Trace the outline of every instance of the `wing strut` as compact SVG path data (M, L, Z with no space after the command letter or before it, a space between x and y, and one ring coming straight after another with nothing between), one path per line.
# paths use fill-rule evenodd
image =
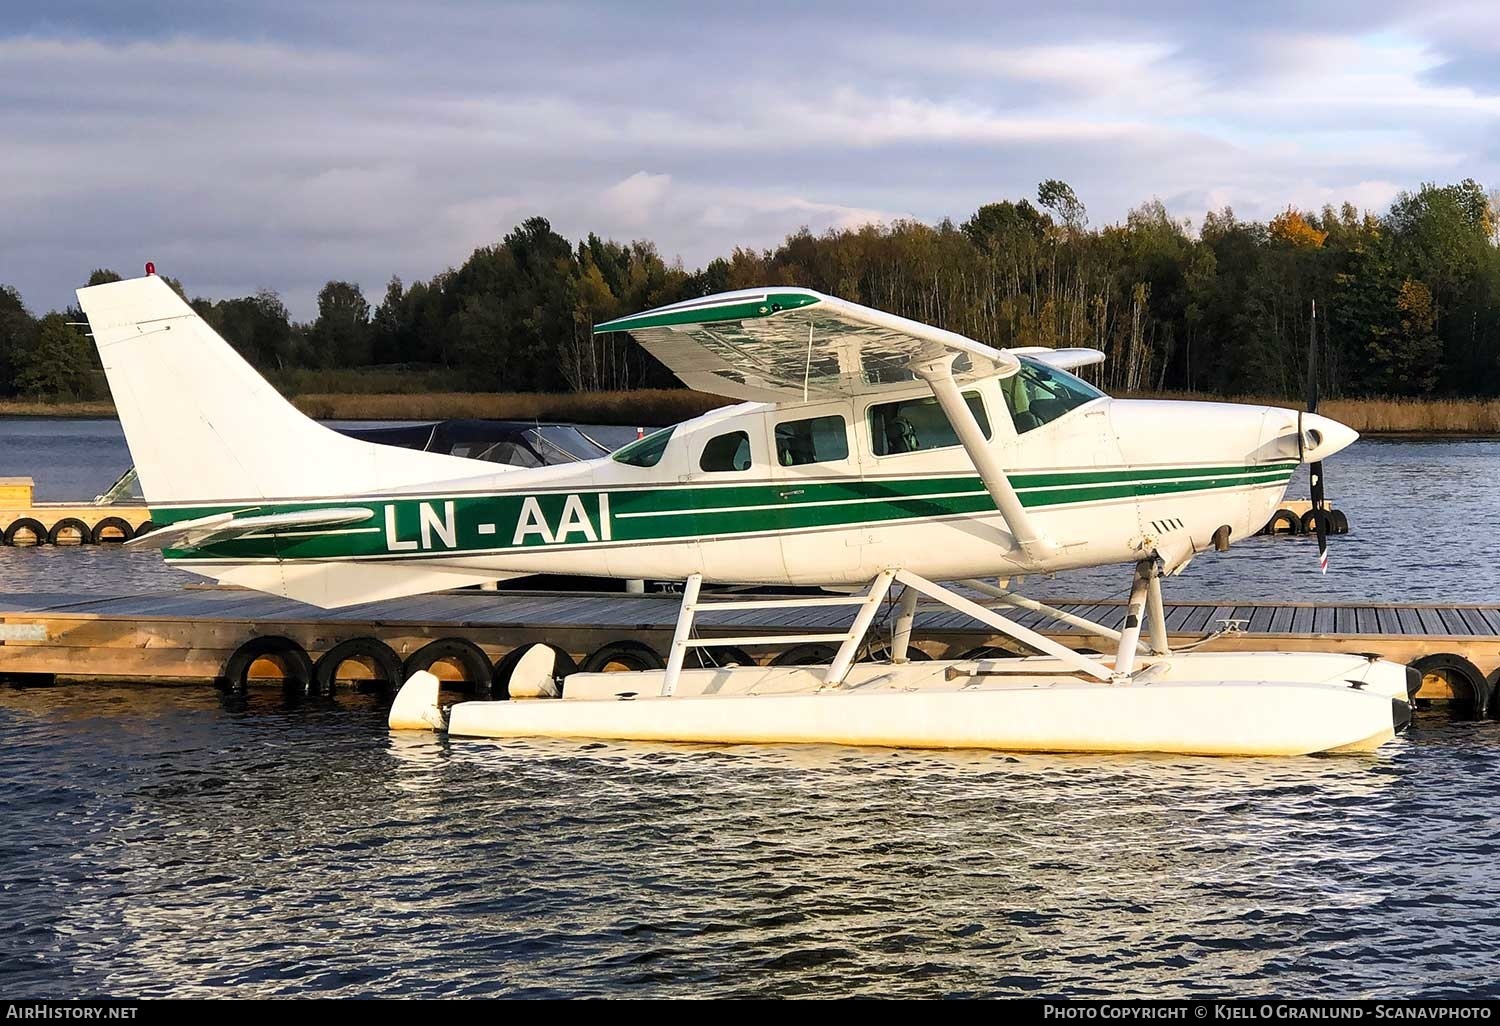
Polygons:
M948 353L912 365L911 370L926 382L969 456L1020 549L1030 562L1039 563L1056 553L1057 546L1039 531L1027 513L972 412L965 401L953 376L953 362L958 354Z

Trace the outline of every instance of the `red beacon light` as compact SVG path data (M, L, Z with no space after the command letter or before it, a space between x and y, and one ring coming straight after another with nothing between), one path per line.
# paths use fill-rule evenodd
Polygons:
M147 276L154 276L156 272L154 262L148 261L145 266L145 272Z

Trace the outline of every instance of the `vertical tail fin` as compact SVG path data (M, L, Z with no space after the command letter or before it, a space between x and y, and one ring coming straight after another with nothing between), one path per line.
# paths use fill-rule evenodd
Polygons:
M144 493L150 505L230 502L369 494L432 482L492 477L500 468L445 455L402 449L348 438L309 419L287 402L159 277L149 276L80 289L77 296L89 322Z

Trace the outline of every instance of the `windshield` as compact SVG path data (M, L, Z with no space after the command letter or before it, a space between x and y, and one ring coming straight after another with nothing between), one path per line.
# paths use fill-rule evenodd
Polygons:
M676 427L672 426L660 430L626 445L614 453L612 458L616 461L628 465L642 467L654 467L660 460Z
M1059 418L1077 407L1105 396L1098 389L1066 371L1043 364L1026 357L1020 357L1021 369L1014 375L999 382L1018 435L1027 432Z

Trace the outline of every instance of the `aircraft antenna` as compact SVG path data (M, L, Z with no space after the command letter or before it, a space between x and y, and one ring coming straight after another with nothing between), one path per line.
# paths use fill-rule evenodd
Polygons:
M809 393L810 368L813 349L813 325L810 320L809 326L808 345L805 365L803 399L804 404L808 401Z

